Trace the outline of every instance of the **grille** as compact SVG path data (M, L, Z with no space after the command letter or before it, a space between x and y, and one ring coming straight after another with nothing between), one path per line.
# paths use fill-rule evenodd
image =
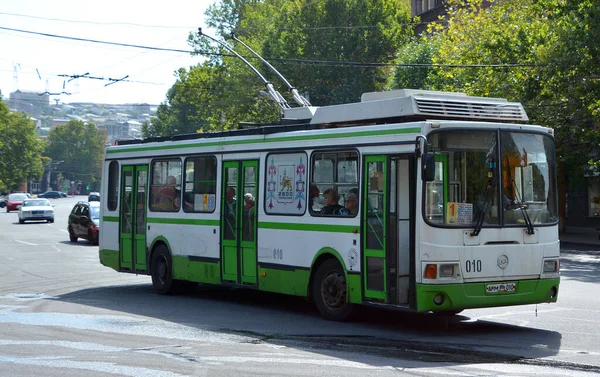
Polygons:
M508 102L498 103L475 102L444 99L434 99L419 97L415 97L418 111L425 115L430 115L442 117L453 117L483 119L505 120L516 121L526 121L528 118L521 104Z

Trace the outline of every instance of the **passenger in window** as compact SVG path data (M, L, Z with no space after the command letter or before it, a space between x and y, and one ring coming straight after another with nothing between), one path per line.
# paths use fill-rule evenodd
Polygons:
M321 214L328 215L333 215L338 214L343 207L338 204L339 200L339 195L335 189L329 188L323 192L323 197L325 205L321 210Z
M227 187L226 192L226 197L225 208L224 208L226 216L235 216L236 210L236 199L235 201L236 192L235 188L231 187Z
M315 198L318 198L320 194L320 191L317 185L313 184L310 185L309 196L309 208L312 209L314 204Z
M179 211L181 203L180 194L179 190L175 190L174 196L172 201L173 205L173 210L178 211Z
M179 195L179 191L176 187L176 179L174 176L170 176L167 178L167 182L160 192L157 205L161 208L167 210L175 208L174 202L175 197ZM180 207L178 206L176 208L177 209Z
M357 195L351 192L348 192L345 197L345 199L344 203L345 207L339 210L339 214L345 216L354 216L357 214L358 210L358 200Z
M252 213L255 203L255 199L251 193L247 193L245 194L244 195L244 205L243 209L249 213Z
M228 240L232 240L236 239L236 230L235 232L236 224L236 201L235 197L236 193L235 188L231 187L226 187L226 194L224 206L224 235L224 239Z

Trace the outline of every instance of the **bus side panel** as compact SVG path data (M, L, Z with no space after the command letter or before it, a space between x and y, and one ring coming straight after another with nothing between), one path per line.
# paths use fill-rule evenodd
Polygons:
M175 217L182 215L177 213L168 217L149 217L147 221L150 225L147 235L148 248L159 238L165 240L170 250L173 260L173 278L180 280L218 284L220 283L218 237L219 233L216 229L219 221L215 221L215 225L197 225L194 219Z
M220 265L219 261L199 261L193 260L189 257L185 256L173 256L173 263L174 279L183 280L194 282L210 284L221 284L220 271Z
M362 302L359 261L360 256L359 241L361 235L357 232L352 234L352 230L359 230L358 226L348 226L342 224L350 224L358 219L346 219L336 218L334 223L329 219L311 219L319 221L329 221L329 224L306 224L299 218L298 224L284 223L259 223L259 240L258 263L266 266L259 268L259 289L268 291L298 295L306 295L309 283L310 273L315 256L323 249L328 249L337 259L342 261L342 269L355 274L347 274L347 283L351 302Z
M259 266L259 290L306 297L309 294L307 290L310 276L310 271L307 269L293 268L295 269L287 269L265 268Z

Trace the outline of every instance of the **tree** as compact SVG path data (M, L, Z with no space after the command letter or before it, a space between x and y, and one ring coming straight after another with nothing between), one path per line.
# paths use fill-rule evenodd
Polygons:
M263 15L243 18L234 31L256 46L262 54L276 61L282 74L301 91L309 93L311 102L316 105L328 105L360 101L361 93L381 90L385 87L391 68L371 63L388 63L392 61L398 49L409 41L413 33L410 11L410 2L403 0L361 0L292 1L274 0L262 2L252 7L252 15Z
M600 142L599 122L600 118L600 85L597 79L600 74L600 4L593 0L573 2L565 0L496 0L491 8L481 9L481 0L449 0L446 26L432 27L431 43L440 47L432 51L431 62L439 65L429 71L427 78L421 80L426 89L461 91L474 95L503 97L523 103L532 122L554 128L559 162L559 213L563 220L567 182L581 178L590 156Z
M105 144L105 136L91 123L84 123L78 120L72 120L65 125L59 126L50 131L47 141L45 154L55 162L61 161L56 170L61 172L64 178L74 181L81 180L85 182L92 182L99 181L101 177L101 167Z
M222 0L208 9L206 24L218 32L217 38L228 39L231 31L277 68L301 92L309 93L311 102L316 105L324 105L359 101L363 92L380 90L384 88L391 68L369 63L386 63L392 60L398 48L408 41L412 32L409 0L326 0L322 1L302 0ZM177 72L177 81L167 94L167 99L158 109L156 119L144 129L144 136L167 136L190 132L235 129L240 122L268 123L280 120L280 109L274 102L259 94L265 88L264 84L246 64L225 49L204 37L190 35L189 41L197 54L209 57L204 63ZM280 79L243 47L230 44L232 48L245 57L291 102L290 96Z
M25 114L19 113L10 113L8 107L0 100L0 192L19 190L27 182L33 180L39 180L43 173L43 168L41 154L43 145L35 135L35 124Z

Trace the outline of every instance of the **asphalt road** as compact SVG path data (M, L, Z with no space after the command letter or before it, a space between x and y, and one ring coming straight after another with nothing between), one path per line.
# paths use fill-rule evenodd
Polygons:
M66 230L68 212L79 198L55 199L56 220L54 224L38 223L18 224L16 213L0 213L0 376L269 376L441 376L587 376L600 374L599 316L600 300L596 294L600 277L598 250L572 250L563 253L561 290L558 304L471 310L452 318L364 308L350 322L338 323L322 320L311 304L297 298L239 289L198 287L180 296L160 296L153 293L149 277L117 273L98 264L98 247L81 240L75 244L69 242Z

